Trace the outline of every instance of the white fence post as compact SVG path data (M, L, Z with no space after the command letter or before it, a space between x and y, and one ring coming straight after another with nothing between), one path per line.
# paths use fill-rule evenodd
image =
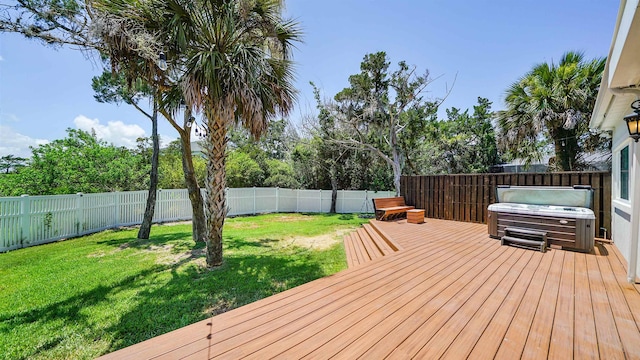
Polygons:
M368 192L369 191L365 190L365 201L364 199L365 205L365 212L368 213L369 213L369 201Z
M21 219L21 248L25 242L31 242L30 227L30 200L29 195L21 195L21 209L20 213Z
M225 202L224 206L225 216L229 215L229 214L231 211L231 209L229 205L228 204L230 203L229 198L229 189L227 186L224 190L225 194ZM204 198L203 204L204 203L206 210L206 198L202 197Z
M161 199L162 189L157 189L156 194L156 202L154 212L154 217L156 217L156 223L163 223L164 221L164 217L163 204Z
M255 214L257 213L256 206L256 188L254 185L253 190L253 214Z
M121 223L121 208L120 195L117 191L113 193L114 199L114 226L118 227Z
M299 212L299 197L300 189L296 189L296 213Z
M76 235L79 235L78 236L82 234L83 226L84 209L83 202L83 193L79 192L77 193L76 194L76 228Z
M280 212L279 211L279 187L276 187L275 191L276 193L276 213Z

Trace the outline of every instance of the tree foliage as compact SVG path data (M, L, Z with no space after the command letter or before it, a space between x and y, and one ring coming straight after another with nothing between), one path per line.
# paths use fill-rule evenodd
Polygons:
M555 157L555 168L562 171L579 170L586 165L581 159L581 155L593 149L593 145L600 143L592 139L599 134L590 134L588 127L588 119L594 105L605 63L604 57L586 61L583 54L578 52L568 52L563 55L558 63L543 63L536 66L507 89L505 100L507 109L498 113L500 147L508 160L519 158L524 160L526 164L540 161L548 150L547 144L551 143Z
M143 143L138 150L132 150L122 147L117 147L100 140L93 134L80 130L68 129L66 138L53 141L32 149L33 154L26 167L9 180L9 185L4 177L0 177L0 190L4 196L17 196L23 194L40 195L70 194L79 192L86 193L141 190L147 187L147 174L149 170L149 163L144 153L149 151Z
M175 140L165 148L161 149L159 161L159 187L165 189L183 189L187 187L185 181L184 171L182 165L183 152L180 140ZM198 183L204 183L206 172L206 160L198 155L192 158L194 169L194 173Z
M416 154L416 163L423 173L445 174L481 173L489 171L489 167L500 162L494 129L491 122L493 115L490 109L491 105L488 99L478 97L478 105L474 106L474 113L470 115L468 109L463 112L456 108L447 109L447 120L431 121L427 126L428 135L424 143L428 146L418 146L422 154Z
M29 38L38 40L49 46L71 45L76 46L83 50L95 49L100 50L100 45L91 38L90 29L92 23L87 11L86 2L79 0L19 0L12 4L0 4L0 32L10 32L17 33Z
M253 138L246 129L241 128L231 129L229 133L230 145L231 150L226 165L227 178L229 187L244 187L259 186L276 187L297 188L299 183L293 170L291 155L292 149L299 140L298 134L285 119L271 120L265 133L257 139Z

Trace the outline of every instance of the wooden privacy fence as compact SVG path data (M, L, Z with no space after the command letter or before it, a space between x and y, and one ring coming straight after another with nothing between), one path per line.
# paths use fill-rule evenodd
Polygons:
M591 185L594 190L594 212L596 216L596 236L602 237L605 229L610 234L611 214L611 172L562 172L558 173L512 173L409 176L401 177L401 195L405 197L406 204L425 210L425 217L466 222L487 223L487 206L496 202L495 195L496 185L528 186L558 186Z

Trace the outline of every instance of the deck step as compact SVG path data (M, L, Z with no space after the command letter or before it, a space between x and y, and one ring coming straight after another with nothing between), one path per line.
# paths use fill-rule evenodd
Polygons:
M384 256L392 254L401 249L400 245L393 240L381 230L375 226L373 222L369 224L365 224L360 228L355 231L344 236L344 244L348 267L350 268L373 260Z
M501 245L512 245L539 250L542 252L546 252L547 242L547 232L532 229L508 227L505 230L505 234L501 239Z
M364 224L363 227L377 247L383 256L388 255L396 251L390 247L390 246L385 239L381 237L379 233L369 224Z
M394 252L397 251L403 250L403 247L390 236L378 225L379 223L377 220L373 220L369 222L372 227L378 234L388 245Z

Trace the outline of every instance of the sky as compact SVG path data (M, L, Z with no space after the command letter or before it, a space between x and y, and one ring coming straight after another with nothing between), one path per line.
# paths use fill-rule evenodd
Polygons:
M587 59L606 56L609 50L619 5L617 0L523 0L519 1L405 0L287 0L285 16L299 21L304 33L303 42L296 45L294 53L298 102L289 119L293 125L300 124L301 120L316 113L310 80L320 88L324 98L330 98L348 85L348 77L359 72L359 66L365 54L383 51L387 53L393 71L400 60L416 67L419 74L428 71L435 80L426 90L425 98L442 98L450 88L449 94L438 113L444 118L446 108L472 109L480 95L493 102L493 110L503 109L504 91L535 65L542 62L557 62L566 51L582 51ZM98 103L94 100L91 79L102 72L101 64L92 56L70 48L54 49L15 34L2 33L0 37L0 155L30 156L29 146L34 146L65 137L68 127L95 131L97 136L114 145L134 147L136 138L151 135L151 122L131 106ZM161 141L166 144L179 136L165 120L158 125Z

